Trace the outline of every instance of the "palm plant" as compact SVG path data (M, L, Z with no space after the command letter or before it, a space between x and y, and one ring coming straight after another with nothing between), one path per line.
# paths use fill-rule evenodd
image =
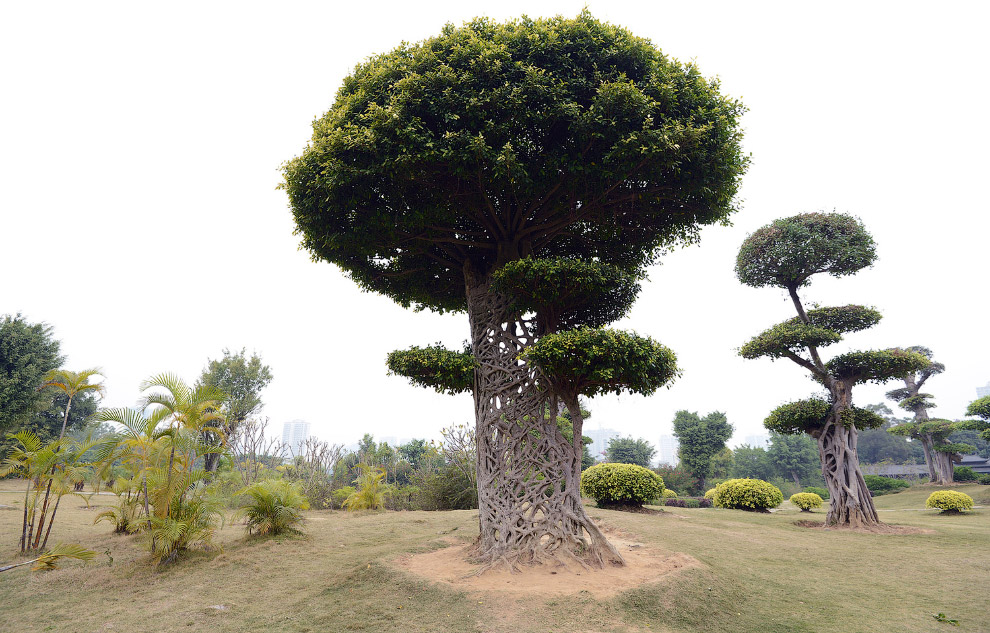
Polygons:
M90 379L94 376L103 374L99 368L92 368L77 372L61 369L49 371L45 376L45 380L40 389L53 388L64 392L68 397L59 439L64 437L73 398L80 393L87 392L93 392L101 396L105 393L105 387L100 383L91 383Z
M250 534L255 531L261 535L276 535L286 532L301 532L296 526L303 518L301 511L309 508L309 503L302 491L302 482L289 482L283 479L268 479L253 484L240 491L238 495L246 495L251 498L238 512L247 517L247 530Z
M361 472L355 481L358 489L344 501L343 505L348 511L365 510L376 510L384 507L384 488L383 479L385 475L384 469L362 463L355 465Z
M0 566L0 573L5 571L30 564L34 564L32 570L36 571L56 569L62 558L74 558L79 560L88 561L94 558L95 552L83 548L77 544L64 544L60 543L37 557L26 561L4 566Z

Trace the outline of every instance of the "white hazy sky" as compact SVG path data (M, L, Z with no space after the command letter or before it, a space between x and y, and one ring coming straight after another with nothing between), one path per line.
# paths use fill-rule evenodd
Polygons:
M299 249L285 195L277 189L281 163L303 150L313 118L327 110L344 76L361 60L479 15L495 18L577 14L585 4L597 18L625 26L680 60L695 60L705 75L721 77L723 92L745 101L745 150L753 156L733 226L707 228L699 245L674 253L654 270L630 316L616 325L659 339L677 352L684 377L653 396L600 397L592 401L591 429L599 425L653 441L669 432L675 410L725 411L737 430L733 442L762 431L762 420L773 407L815 391L801 369L786 361L744 361L734 351L750 337L793 313L783 292L741 286L733 276L734 255L747 234L778 217L832 208L859 216L879 243L879 262L853 278L818 280L803 294L809 303L875 305L886 315L879 327L847 337L851 348L927 345L948 370L927 385L940 405L935 415L957 418L990 377L988 330L987 196L988 155L986 2L796 3L463 0L456 2L7 2L0 5L0 310L51 324L72 369L100 366L106 372L107 406L134 405L141 379L167 370L192 381L225 347L259 352L276 377L263 396L276 433L287 419L303 418L322 439L351 444L367 431L379 436L436 437L439 427L471 420L471 398L440 396L385 374L384 357L392 349L440 341L455 347L468 337L466 316L408 312L380 296L360 292L333 265L312 263ZM858 387L856 403L878 402L889 387Z

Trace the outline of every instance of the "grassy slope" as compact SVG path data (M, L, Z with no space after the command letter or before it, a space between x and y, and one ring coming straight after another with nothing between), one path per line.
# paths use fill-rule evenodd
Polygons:
M737 511L677 509L655 516L591 509L593 516L660 550L689 553L705 565L604 601L585 594L551 599L462 594L394 572L387 562L402 554L440 547L446 535L474 536L476 512L349 514L311 511L305 537L270 540L245 539L240 525L229 525L219 534L223 554L195 554L159 572L146 565L141 537L112 537L107 524L89 525L98 510L83 509L77 500L65 499L51 540L75 540L100 553L96 563L68 563L64 569L44 575L18 570L0 574L1 622L16 617L18 631L205 631L551 631L697 631L770 632L990 631L984 589L990 573L990 507L950 518L921 509L932 487L921 487L876 499L885 522L934 530L934 534L876 535L795 527L796 518L823 518L823 513L800 513L786 504L777 514L751 514ZM0 560L13 559L20 521L18 510L0 510ZM978 504L990 505L990 487L967 485L953 487L974 496ZM963 623L959 629L935 621L931 614L941 612ZM22 497L0 491L0 504L12 505ZM0 490L11 490L11 482L0 482Z

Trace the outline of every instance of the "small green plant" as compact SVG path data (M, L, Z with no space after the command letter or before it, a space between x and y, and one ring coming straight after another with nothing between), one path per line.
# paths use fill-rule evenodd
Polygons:
M875 475L864 475L864 480L870 492L873 496L880 496L886 494L894 493L910 487L909 483L903 480Z
M793 504L804 512L810 512L814 508L820 508L823 504L823 500L819 495L814 493L803 492L792 495L789 500Z
M711 488L705 492L704 497L706 499L712 500L714 497L715 492L716 488Z
M977 475L977 479L976 480L978 484L985 485L990 485L990 473L982 473Z
M383 481L385 474L385 470L379 467L372 467L362 463L355 466L362 471L355 481L357 488L343 503L343 507L349 511L364 510L376 510L384 508L385 500L385 485Z
M948 623L954 626L959 626L959 621L955 619L949 619L944 613L940 612L936 614L931 614L936 621L941 622Z
M630 464L605 463L592 466L584 471L581 478L581 491L584 495L594 498L599 506L619 505L640 506L652 500L664 498L664 483L661 477L654 472L641 466Z
M669 489L665 489L662 494L664 499L667 499L674 498L678 497L678 493L676 491Z
M247 517L247 531L251 533L256 532L261 535L276 535L288 532L299 533L298 525L303 519L301 511L309 508L309 503L302 491L302 484L298 482L290 482L283 479L271 479L258 482L241 490L238 494L249 496L249 501L238 511Z
M944 490L934 492L929 496L926 502L926 508L932 508L939 509L944 513L957 513L972 509L974 504L972 497L964 493L953 491Z
M783 501L783 495L779 488L765 481L757 479L731 479L716 487L713 499L714 506L731 509L739 509L753 511L766 510L779 506Z
M828 500L830 495L828 491L824 488L815 486L808 486L803 489L803 492L816 494L824 500Z

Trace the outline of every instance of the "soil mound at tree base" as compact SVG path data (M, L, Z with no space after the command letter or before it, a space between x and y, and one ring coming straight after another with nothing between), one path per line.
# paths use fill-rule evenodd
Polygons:
M871 527L856 527L834 526L825 529L823 521L805 520L798 520L793 523L800 527L824 529L840 531L864 533L877 534L902 535L925 534L934 534L934 530L925 529L907 526L903 526L884 524Z
M575 594L585 591L597 597L608 597L643 584L661 581L685 569L702 566L698 560L686 554L654 550L642 544L613 537L608 539L619 550L625 562L624 566L609 566L603 569L586 569L576 562L549 562L533 565L521 565L516 573L506 569L494 568L476 576L479 565L468 562L471 546L461 543L428 553L404 556L394 563L400 569L433 582L443 583L460 590L532 595L558 595Z

